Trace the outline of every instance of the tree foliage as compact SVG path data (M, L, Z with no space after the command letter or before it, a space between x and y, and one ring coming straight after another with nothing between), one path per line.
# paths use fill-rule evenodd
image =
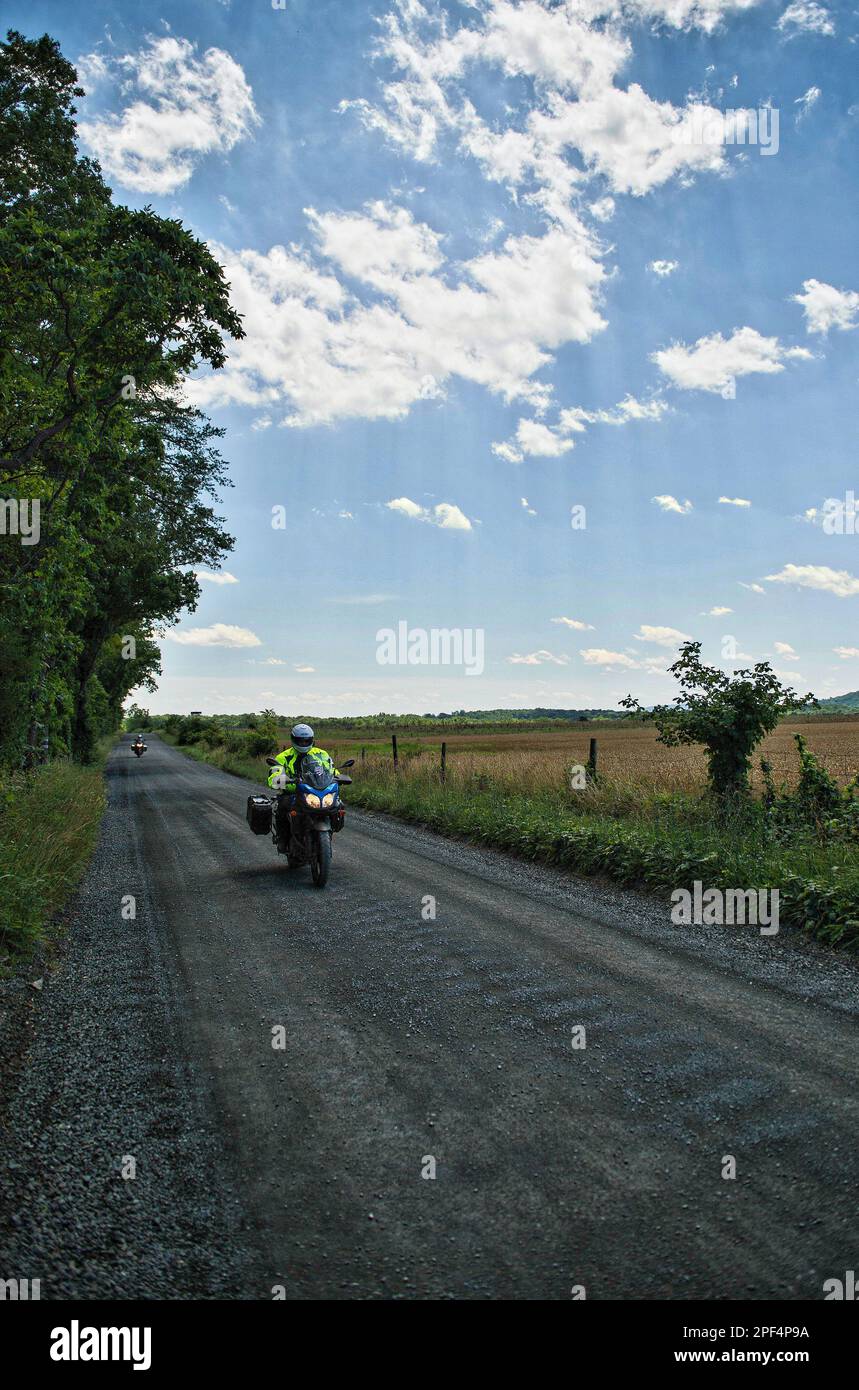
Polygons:
M731 676L719 668L705 665L700 659L701 642L689 641L681 645L679 658L668 669L680 683L681 693L676 696L673 705L658 705L647 711L630 695L620 704L632 714L656 725L659 741L665 745L696 744L705 746L711 788L720 799L733 799L747 794L752 753L763 737L774 729L784 714L817 705L813 694L799 697L793 689L783 686L766 661L748 669L737 669Z
M81 94L74 70L48 35L33 41L12 30L0 53L0 498L39 504L39 543L24 546L18 534L0 534L0 640L5 654L0 686L0 762L18 763L42 726L48 728L51 751L87 758L95 735L117 719L127 691L150 681L159 667L153 631L195 605L200 592L193 566L217 566L233 543L213 507L228 477L216 445L221 433L181 398L182 380L198 365L223 366L225 336L242 337L241 321L231 307L222 269L206 247L175 220L116 205L96 163L77 154L73 99Z

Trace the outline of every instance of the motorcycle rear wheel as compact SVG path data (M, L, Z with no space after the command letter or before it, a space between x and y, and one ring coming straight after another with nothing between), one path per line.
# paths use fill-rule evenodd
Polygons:
M328 829L314 835L315 841L311 856L311 872L314 886L321 888L325 886L329 875L331 860L331 833Z

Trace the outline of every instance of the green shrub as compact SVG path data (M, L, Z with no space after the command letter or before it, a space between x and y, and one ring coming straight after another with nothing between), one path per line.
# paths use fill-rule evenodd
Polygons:
M711 788L716 797L729 802L747 796L752 754L765 735L773 731L784 714L818 704L811 693L800 698L793 689L783 686L766 661L747 669L737 669L730 675L719 668L706 665L700 660L701 643L690 640L681 644L679 657L669 669L682 688L673 705L658 705L647 711L630 695L620 703L637 718L656 725L659 741L667 746L694 744L705 747Z
M247 757L256 758L274 755L278 752L278 739L274 736L258 730L249 731L244 737L242 750Z

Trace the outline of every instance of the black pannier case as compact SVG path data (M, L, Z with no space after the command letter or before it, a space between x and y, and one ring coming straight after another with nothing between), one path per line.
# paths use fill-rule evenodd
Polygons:
M247 798L247 806L246 817L251 830L256 834L270 834L272 821L272 804L268 797L252 795Z

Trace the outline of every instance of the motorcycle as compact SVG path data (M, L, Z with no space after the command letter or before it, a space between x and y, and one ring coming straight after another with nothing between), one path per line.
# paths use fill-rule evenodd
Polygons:
M333 835L341 830L345 822L345 809L340 796L340 787L352 784L352 777L332 774L331 769L316 756L305 754L296 761L295 774L296 791L276 796L250 796L247 803L247 817L251 830L257 834L270 833L278 853L286 854L288 868L295 869L309 864L314 887L325 887L330 871ZM267 766L279 768L281 775L274 784L285 787L288 777L276 758L267 757ZM354 758L343 763L344 769L354 765Z
M131 745L133 751L139 759L147 749L147 745L143 741L138 741Z

